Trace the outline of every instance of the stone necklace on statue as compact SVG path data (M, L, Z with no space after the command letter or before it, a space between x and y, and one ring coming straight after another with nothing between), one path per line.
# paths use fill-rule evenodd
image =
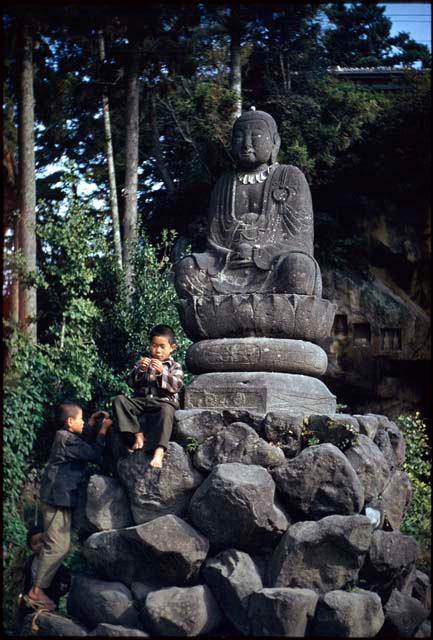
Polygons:
M261 183L265 181L269 175L272 168L279 163L275 163L270 165L265 169L258 172L250 173L238 173L237 177L240 182L245 185L248 184L252 184Z

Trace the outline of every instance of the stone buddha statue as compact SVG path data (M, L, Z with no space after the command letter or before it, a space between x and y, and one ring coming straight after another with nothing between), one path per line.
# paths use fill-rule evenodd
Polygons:
M317 342L330 334L336 306L321 297L322 289L321 273L313 254L313 214L310 190L303 174L297 167L277 164L280 141L275 120L263 111L249 110L235 121L232 134L232 154L238 168L222 176L215 185L210 199L206 251L185 256L175 265L175 284L179 298L179 314L185 333L193 342L186 355L187 368L197 376L185 391L185 409L224 409L234 407L265 414L269 411L283 409L297 415L314 412L332 415L335 411L335 398L317 377L326 371L327 355Z
M313 255L313 214L310 190L303 173L296 167L276 163L280 142L276 123L272 116L262 111L251 110L242 114L234 123L232 135L232 154L239 169L224 174L217 182L211 196L208 221L207 248L205 252L192 254L179 261L176 266L176 287L179 297L184 300L196 296L207 296L227 294L265 293L311 295L320 297L322 289L320 269Z

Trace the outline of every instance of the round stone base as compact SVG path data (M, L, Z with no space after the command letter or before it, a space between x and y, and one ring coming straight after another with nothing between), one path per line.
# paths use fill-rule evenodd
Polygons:
M302 374L314 376L323 375L326 371L328 362L326 352L319 346L303 340L264 338L232 338L208 340L203 340L190 346L186 355L186 363L189 370L194 374L213 372L263 371Z

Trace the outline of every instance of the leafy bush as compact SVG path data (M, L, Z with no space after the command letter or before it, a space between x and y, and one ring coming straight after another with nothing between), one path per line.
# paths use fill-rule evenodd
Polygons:
M107 292L103 301L104 311L101 315L98 332L98 345L105 356L109 367L125 375L149 344L149 332L156 324L168 324L173 328L176 336L177 348L173 355L184 366L185 352L191 342L185 337L180 321L177 309L177 296L172 279L171 263L169 257L175 237L175 232L164 230L160 242L152 243L143 229L139 235L133 258L134 272L134 291L128 304L124 284L120 280L117 291L110 295L107 289L105 268L99 275L100 288ZM113 350L111 343L113 335L117 344L122 348Z
M401 531L416 538L422 549L425 561L431 552L431 487L430 483L431 473L431 449L429 444L426 424L418 412L412 416L400 416L396 419L406 441L406 457L403 468L407 473L412 484L412 501L409 509L401 525Z

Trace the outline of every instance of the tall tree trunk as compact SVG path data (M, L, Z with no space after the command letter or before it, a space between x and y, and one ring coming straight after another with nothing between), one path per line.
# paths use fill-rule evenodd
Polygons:
M20 289L18 277L14 274L12 278L11 287L11 292L10 296L11 300L10 305L10 320L14 325L18 326L19 320L19 301ZM14 254L16 255L19 248L19 221L17 221L14 226L14 236L13 240Z
M29 25L24 24L22 31L22 52L20 76L19 143L19 172L20 194L19 244L25 261L26 272L30 273L36 271L36 210L35 159L34 118L33 65L33 41ZM36 287L26 287L21 282L19 301L19 319L21 328L25 331L34 343L37 339L37 327L36 320L37 310Z
M131 44L131 59L128 72L127 91L126 136L125 161L124 207L123 228L123 262L125 273L125 278L129 300L133 289L133 270L131 262L132 250L136 240L137 232L137 184L139 128L139 92L138 71L139 53L137 45Z
M109 101L106 89L104 88L102 97L104 120L104 125L106 152L107 158L110 195L110 204L113 232L114 245L116 258L120 269L122 269L122 248L120 230L116 180L112 140L110 116ZM99 40L99 53L101 64L105 59L105 47L103 31L99 30L98 34Z
M4 174L3 193L3 199L4 229L5 233L4 238L4 258L7 265L8 261L7 254L10 253L11 257L16 255L19 248L19 242L18 238L19 228L17 213L19 210L20 204L18 194L18 174L14 157L6 141L3 136L3 170ZM4 315L5 319L17 326L19 321L19 288L18 277L15 269L10 275L10 282L8 286L8 291L5 297Z
M241 55L240 36L241 32L240 15L240 2L235 2L231 7L230 12L229 27L230 35L230 88L237 96L233 117L236 118L240 116L242 112L242 84L241 61Z
M160 136L157 117L156 103L154 94L152 93L150 98L151 102L151 121L153 144L153 154L155 157L157 167L160 173L165 186L169 194L173 193L175 190L175 186L171 177L164 159L160 141Z

